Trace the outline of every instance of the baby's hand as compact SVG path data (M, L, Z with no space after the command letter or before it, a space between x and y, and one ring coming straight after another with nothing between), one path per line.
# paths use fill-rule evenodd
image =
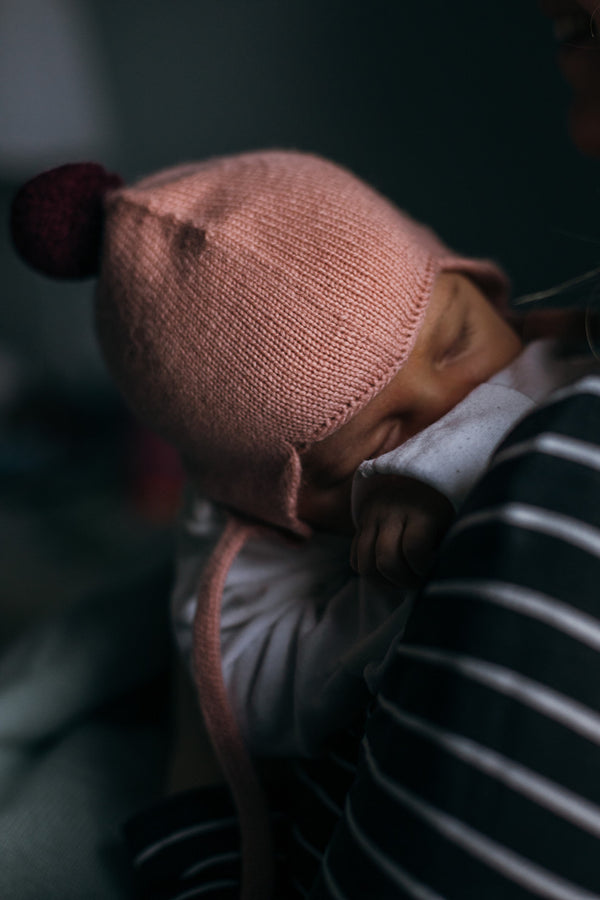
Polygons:
M454 510L449 500L433 487L411 478L393 475L375 475L368 478L368 490L358 512L358 523L351 550L351 565L360 575L377 574L396 585L406 588L415 588L422 582L430 567L437 549L454 517Z

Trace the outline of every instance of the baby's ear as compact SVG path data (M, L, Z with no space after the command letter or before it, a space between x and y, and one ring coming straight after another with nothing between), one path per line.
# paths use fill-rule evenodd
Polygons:
M123 182L119 175L109 173L97 163L78 163L64 165L40 174L22 186L12 201L10 217L10 230L15 249L24 262L43 274L57 278L80 279L98 274L104 219L104 197L107 192L121 186Z

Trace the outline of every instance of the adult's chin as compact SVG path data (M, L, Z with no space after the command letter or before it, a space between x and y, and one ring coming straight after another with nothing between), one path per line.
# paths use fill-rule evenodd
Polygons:
M572 92L572 97L569 112L569 129L573 141L583 154L600 158L600 48L598 40L588 36L576 42L567 43L560 48L558 57L560 69Z
M600 158L600 99L596 97L581 97L575 96L572 100L569 112L569 131L573 142L582 153L589 157Z

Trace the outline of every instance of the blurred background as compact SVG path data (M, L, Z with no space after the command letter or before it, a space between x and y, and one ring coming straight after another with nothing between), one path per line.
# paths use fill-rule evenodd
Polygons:
M472 1L415 3L344 0L119 0L0 0L0 200L5 223L12 194L23 180L54 164L94 158L132 180L158 168L191 159L267 146L291 147L319 152L349 166L418 218L430 223L457 251L494 257L507 268L517 294L548 287L596 266L598 254L598 175L570 144L564 123L567 94L554 65L554 39L534 0L509 0L493 5ZM94 340L91 319L92 282L57 284L28 270L13 254L5 225L1 230L0 377L0 560L5 640L41 609L60 604L91 582L154 563L170 552L172 519L179 497L180 473L169 451L133 423L107 380Z

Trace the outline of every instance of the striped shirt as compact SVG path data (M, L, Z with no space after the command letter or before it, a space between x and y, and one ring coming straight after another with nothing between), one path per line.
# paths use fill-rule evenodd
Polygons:
M274 791L274 831L280 845L280 899L345 900L548 898L582 900L600 896L600 689L600 529L600 379L591 377L560 393L525 419L505 441L444 542L436 570L416 604L405 638L391 655L364 727L339 736L326 756L295 765L290 791ZM229 797L222 790L170 799L171 819L163 806L127 827L144 899L226 898L239 896L238 833Z

